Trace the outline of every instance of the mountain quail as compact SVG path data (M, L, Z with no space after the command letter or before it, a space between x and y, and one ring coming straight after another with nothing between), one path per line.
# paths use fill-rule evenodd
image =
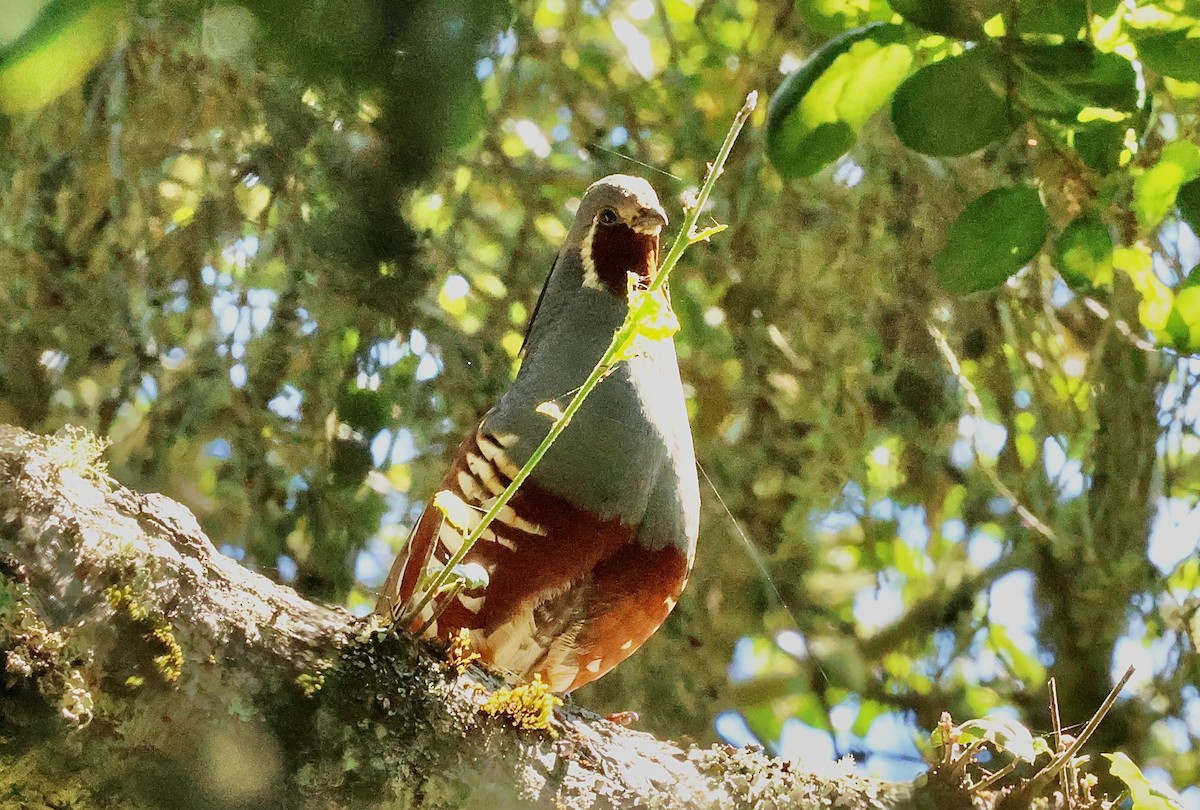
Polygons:
M693 562L699 522L699 497L692 439L672 340L653 341L602 380L540 463L465 558L488 572L487 585L457 594L432 623L434 600L411 625L445 640L466 628L473 649L489 664L519 682L539 677L556 692L569 692L605 674L643 644L665 620L682 591ZM647 284L657 268L661 232L668 219L650 185L641 178L611 174L588 187L535 308L526 337L523 362L513 384L460 445L441 485L483 514L552 427L542 403L566 405L602 355L626 314L629 283ZM464 540L437 508L427 507L414 528L406 551L397 558L379 597L377 612L395 621L417 587L422 567L443 564Z

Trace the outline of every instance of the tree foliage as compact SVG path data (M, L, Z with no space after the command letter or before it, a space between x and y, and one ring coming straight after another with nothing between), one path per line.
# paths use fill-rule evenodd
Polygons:
M729 230L690 252L672 280L682 368L706 490L698 571L670 623L637 657L577 697L594 708L641 709L646 725L673 734L754 738L791 754L804 739L894 773L919 751L903 743L910 729L933 730L943 709L964 720L1006 710L1040 734L1051 730L1045 681L1056 678L1064 724L1085 722L1129 661L1140 671L1088 750L1121 752L1181 790L1200 782L1198 629L1196 349L1200 344L1200 287L1195 282L1200 192L1198 9L1193 2L894 2L575 0L348 3L21 0L0 28L0 102L6 148L0 156L0 420L43 431L79 423L111 439L111 474L132 486L161 490L189 505L216 542L242 561L311 595L362 609L441 472L442 458L509 380L532 305L577 197L590 181L613 170L646 174L674 217L750 89L774 94L734 152L709 213Z

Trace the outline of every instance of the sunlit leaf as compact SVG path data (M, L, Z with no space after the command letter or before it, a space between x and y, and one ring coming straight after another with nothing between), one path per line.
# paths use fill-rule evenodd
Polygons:
M978 740L986 741L1026 762L1033 762L1037 755L1033 736L1029 730L1019 723L1011 719L999 717L992 717L971 720L958 727L960 743L965 744Z
M861 127L886 102L909 71L913 55L908 46L897 42L900 34L899 26L872 25L848 32L827 42L802 67L787 78L772 97L767 123L768 153L779 174L789 178L808 176L837 159L852 146Z
M869 731L873 722L888 711L887 707L873 700L863 700L860 705L850 730L853 735L864 738Z
M1084 110L1095 110L1086 119L1111 118L1121 119L1119 112L1130 113L1136 110L1139 97L1136 73L1130 61L1115 53L1099 53L1088 44L1076 42L1059 45L1026 44L1017 52L1014 60L1016 88L1023 102L1034 112L1068 121L1078 121Z
M262 214L271 200L271 192L264 184L259 183L250 187L240 184L234 188L234 195L240 209L247 220L256 221Z
M7 0L4 5L4 14L0 15L0 49L8 45L32 27L44 8L49 4L49 0Z
M123 9L118 0L55 0L45 7L35 24L0 53L0 111L7 113L29 112L43 106L79 84L90 69L99 62L112 45Z
M971 293L997 287L1031 260L1041 248L1047 235L1047 217L1036 190L1023 185L993 190L971 202L950 228L948 242L934 262L939 282L949 291L957 293Z
M1200 177L1200 147L1186 141L1176 141L1165 147L1159 160L1155 165L1144 171L1135 179L1133 208L1140 224L1147 229L1153 228L1162 220L1175 204L1178 193L1184 185Z
M1176 203L1179 209L1180 216L1188 223L1196 234L1200 235L1200 178L1186 183L1180 187L1176 199Z
M1102 754L1111 763L1110 772L1127 785L1132 803L1131 810L1181 810L1181 805L1175 801L1158 794L1140 769L1125 753Z
M441 490L435 494L432 503L446 518L454 527L464 534L470 531L472 520L476 513L474 509L453 492L449 490Z
M906 80L896 92L892 106L892 119L898 136L905 145L917 151L936 156L954 156L968 154L1004 137L1011 131L1014 113L1002 95L998 93L991 78L996 69L992 56L979 47L963 55L948 58L924 67Z
M797 0L796 7L804 19L806 27L826 36L833 37L845 31L871 23L888 21L893 15L892 9L882 0L802 0Z
M545 401L538 404L534 412L546 416L556 422L560 420L564 417L563 411L559 405L552 401Z
M1095 287L1109 285L1112 280L1112 254L1114 246L1108 227L1097 219L1085 215L1075 219L1066 227L1054 242L1052 256L1055 267L1063 278L1073 289L1086 291Z
M1192 286L1180 290L1174 297L1171 310L1164 328L1173 345L1184 351L1195 351L1200 348L1200 287Z
M1045 668L1031 651L1014 640L1004 625L993 623L988 627L988 639L989 643L1014 676L1022 682L1030 683L1044 680Z
M1132 247L1120 247L1113 251L1113 268L1127 274L1142 299L1139 305L1139 318L1144 326L1151 331L1162 334L1167 324L1172 310L1174 297L1172 292L1154 273L1152 259L1144 245L1139 244Z
M668 339L679 331L679 322L671 306L670 301L664 289L659 289L652 292L635 287L632 275L628 293L628 298L630 314L636 324L634 330L621 348L619 359L626 359L645 353L648 344Z
M479 590L487 587L490 577L485 567L481 563L472 562L456 565L451 571L452 576L462 582L466 590Z

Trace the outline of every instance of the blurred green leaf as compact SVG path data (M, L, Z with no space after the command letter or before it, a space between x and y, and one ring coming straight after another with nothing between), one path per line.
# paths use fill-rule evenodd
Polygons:
M996 71L995 59L990 52L975 48L960 56L951 57L926 66L908 78L897 90L892 104L892 119L898 136L905 145L916 151L935 156L955 156L969 154L1007 135L1012 129L1011 112L1005 98L996 92L988 76Z
M1147 229L1157 226L1175 204L1178 193L1184 185L1200 177L1200 147L1186 141L1177 141L1165 146L1158 162L1141 173L1134 181L1133 209L1141 226Z
M1200 352L1200 266L1192 269L1175 293L1168 318L1164 329L1172 344L1182 352Z
M859 129L888 100L911 66L912 54L907 45L897 43L900 27L889 25L872 25L843 34L829 41L798 70L785 79L772 98L767 121L768 153L777 170L786 178L809 176L838 158L854 144Z
M1125 136L1128 129L1128 124L1098 120L1074 128L1071 140L1076 152L1088 167L1102 174L1108 174L1119 169L1126 149Z
M934 264L939 282L950 292L969 293L995 288L1027 264L1041 248L1047 235L1047 217L1036 190L1023 185L993 190L971 202L950 228L947 244L936 258Z
M1172 313L1174 296L1171 289L1160 280L1154 271L1153 259L1147 247L1142 242L1129 247L1117 247L1113 253L1113 266L1127 275L1142 299L1139 305L1139 319L1145 327L1160 337L1165 337L1165 328Z
M373 390L353 387L340 392L337 406L338 416L341 420L369 438L391 423L392 397L380 390Z
M852 734L861 737L865 737L876 719L889 711L887 707L873 700L865 700L858 706L858 712L850 729Z
M1114 245L1108 227L1094 217L1083 215L1072 221L1055 240L1052 253L1052 259L1061 276L1074 289L1082 291L1110 284L1112 280L1112 255Z
M1170 313L1164 329L1175 348L1185 352L1192 352L1200 350L1200 287L1194 285L1186 286L1174 295Z
M1200 236L1200 179L1196 179L1183 184L1180 188L1176 197L1176 202L1178 206L1181 218L1190 225L1194 233Z
M1088 9L1087 0L1058 0L1054 2L1040 2L1036 0L1021 0L1018 5L1019 12L1014 15L1016 30L1021 35L1040 34L1057 35L1073 39L1086 24Z
M1112 774L1126 784L1129 790L1129 796L1132 801L1131 810L1181 810L1180 804L1157 793L1140 769L1125 753L1102 754L1111 763L1110 770Z
M749 728L760 741L767 744L773 743L779 739L782 733L784 723L791 718L789 713L782 712L776 704L770 703L763 703L743 708L742 714Z
M1025 44L1018 51L1014 61L1019 70L1017 77L1017 89L1023 102L1035 113L1075 122L1085 108L1100 108L1127 113L1135 112L1139 96L1136 73L1130 61L1115 53L1100 53L1086 43L1068 43L1059 45Z
M980 740L988 742L1022 760L1031 764L1037 755L1033 736L1029 730L1019 723L1009 718L991 717L967 721L958 727L960 743L968 744Z
M1045 670L1033 651L1015 641L1004 625L993 623L988 627L988 641L999 657L1019 681L1026 683L1032 683L1044 680Z
M50 0L7 0L4 4L4 14L0 15L0 50L12 42L32 27L45 7L49 4Z
M1139 59L1149 68L1160 74L1184 81L1200 82L1200 27L1195 28L1167 31L1141 31L1133 28L1129 29L1129 34L1136 46Z
M868 0L864 2L857 0L797 0L796 7L803 18L807 27L825 36L833 37L845 31L875 22L885 22L892 17L893 12L884 0Z
M257 33L256 20L245 7L237 5L217 5L205 9L203 17L201 37L201 48L206 57L247 67L252 64L252 50Z
M35 23L0 53L0 111L11 114L36 110L79 84L90 69L101 60L113 43L123 9L119 0L55 0L46 6Z
M1004 0L890 0L892 7L908 21L927 30L961 40L973 40L983 36L982 24L1001 11L1005 4Z

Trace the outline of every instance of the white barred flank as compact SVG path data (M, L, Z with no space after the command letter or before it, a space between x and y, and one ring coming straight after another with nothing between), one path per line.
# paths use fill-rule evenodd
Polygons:
M473 509L468 518L468 531L474 531L483 517L520 469L509 458L504 448L513 444L518 437L507 435L494 436L478 430L474 441L480 453L467 452L465 460L468 470L458 470L454 480L458 495ZM548 533L544 526L522 518L509 503L498 511L494 523L482 532L479 541L495 543L510 551L516 551L518 543L505 535L506 528L532 535L544 536ZM448 522L442 521L437 532L437 541L446 553L437 555L444 561L460 550L465 540L463 534Z
M478 483L472 475L466 471L463 470L458 472L456 479L460 492L464 499L470 502L482 502L484 498L484 494Z
M500 481L494 466L481 456L468 452L466 456L467 465L474 477L486 487L493 495L499 495L505 490L506 485Z
M486 459L494 464L497 469L511 480L518 474L519 468L508 457L500 445L494 443L481 432L476 434L476 443Z

